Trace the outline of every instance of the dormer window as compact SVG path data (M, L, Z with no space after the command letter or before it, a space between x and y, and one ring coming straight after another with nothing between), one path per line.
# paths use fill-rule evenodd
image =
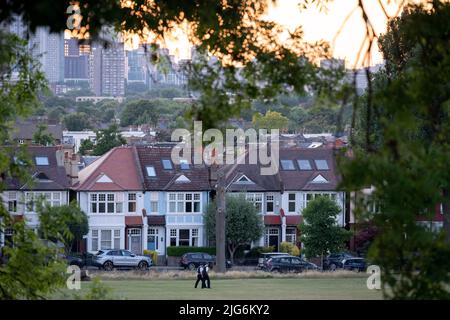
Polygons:
M36 158L35 156L35 161L36 165L40 165L44 166L45 164L45 166L49 165L49 162L48 157L44 156L37 156Z
M180 168L183 170L187 170L189 169L189 165L187 160L181 159L180 162Z
M315 162L316 168L319 170L329 170L329 166L328 165L327 160L314 160Z
M162 163L163 167L165 170L169 170L173 169L173 167L172 163L170 159L162 159Z
M156 174L155 170L153 166L146 166L147 175L150 177L155 177L156 175Z
M304 171L302 170L312 170L311 164L309 160L297 160L298 165L300 169L300 170Z
M292 160L281 160L280 163L281 161L281 166L283 170L295 170L294 164Z

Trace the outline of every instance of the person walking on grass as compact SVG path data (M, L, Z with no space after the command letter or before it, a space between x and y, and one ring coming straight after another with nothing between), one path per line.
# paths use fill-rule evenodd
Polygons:
M208 274L209 268L208 264L205 264L203 268L203 275L202 273L203 282L207 283L205 287L210 289L211 288L209 275Z
M197 288L199 282L201 281L202 283L202 288L205 288L205 281L203 277L203 275L204 269L202 265L199 265L198 269L197 267L197 279L195 283L195 288Z

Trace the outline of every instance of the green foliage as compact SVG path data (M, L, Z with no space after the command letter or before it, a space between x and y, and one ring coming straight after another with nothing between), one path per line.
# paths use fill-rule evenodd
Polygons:
M233 261L235 251L241 246L249 244L253 241L257 240L262 236L263 230L263 225L260 216L252 202L247 201L243 195L239 195L238 197L232 196L227 196L226 201L226 244L232 263ZM215 241L216 202L210 203L204 216L204 223L206 227L208 238L211 241Z
M79 149L79 153L82 155L88 155L93 152L94 148L94 143L89 139L85 139L81 141Z
M158 261L158 253L156 251L152 250L144 250L143 253L145 255L151 257L152 260L154 265L156 265Z
M253 117L252 123L255 129L268 129L266 130L274 129L278 129L282 132L288 128L289 118L285 117L278 112L269 110L264 116L257 112Z
M393 20L389 25L388 33L380 38L381 49L386 60L386 67L373 77L373 95L367 94L361 102L364 106L360 121L358 144L351 159L342 158L341 165L344 181L343 186L349 190L358 190L372 185L375 190L367 197L370 202L379 204L380 209L377 214L367 210L367 206L359 205L360 216L371 218L379 232L369 250L369 259L380 266L384 297L399 299L441 299L450 297L449 287L450 283L450 219L449 192L450 172L447 167L450 156L450 56L449 36L450 4L437 1L432 1L432 10L419 6L406 8L402 17ZM427 225L418 224L417 219L431 221L440 202L443 209L443 230L435 232Z
M88 234L88 220L87 216L79 207L75 201L72 201L69 205L55 206L51 206L45 203L38 203L37 210L40 222L39 229L39 233L43 239L47 239L54 242L61 241L64 245L66 253L69 253L73 245L77 241L81 241L84 235Z
M332 200L326 197L316 197L314 200L310 201L302 213L305 222L299 226L302 233L301 236L301 240L304 245L304 252L307 258L316 257L318 256L323 258L323 256L331 252L336 252L344 248L345 244L345 241L349 240L351 233L338 225L336 219L341 210L337 204Z
M104 154L115 147L127 144L126 143L126 140L122 137L118 129L118 125L113 124L108 129L96 131L96 142L93 151L93 155L100 156Z
M73 113L66 115L63 119L63 123L66 129L70 131L81 131L83 130L92 128L88 115L85 113L80 113L76 112L78 113Z
M213 255L215 255L216 251L216 247L199 247L179 246L169 246L171 247L167 247L167 254L168 256L181 257L183 254L193 252L202 252L207 253Z
M39 124L37 130L33 135L33 143L45 146L53 145L55 141L54 137L50 134L46 132L47 128L47 126L42 124Z
M300 249L295 245L289 242L281 242L279 252L284 252L294 256L299 256L300 254Z
M126 104L122 112L121 117L121 124L124 126L135 124L142 124L147 123L151 124L155 126L158 120L158 107L155 101L145 100L139 100L135 101L131 101Z
M77 300L111 300L116 299L112 289L101 282L100 278L96 277L94 277L90 286L89 290L86 294L82 295L75 294L74 297Z

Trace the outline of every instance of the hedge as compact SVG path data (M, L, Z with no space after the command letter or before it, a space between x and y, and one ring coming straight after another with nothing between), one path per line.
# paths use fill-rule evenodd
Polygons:
M199 247L179 246L170 246L172 247L167 247L167 254L168 256L172 256L179 257L186 253L195 252L200 252L207 253L213 255L217 254L216 253L216 248L214 247Z

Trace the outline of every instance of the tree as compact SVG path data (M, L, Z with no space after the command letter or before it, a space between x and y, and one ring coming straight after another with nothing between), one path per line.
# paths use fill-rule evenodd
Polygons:
M261 217L257 212L255 206L250 202L246 200L244 196L240 195L239 197L231 196L226 196L226 245L232 262L233 262L235 253L238 248L257 240L262 236L263 228ZM205 224L209 241L215 241L216 211L216 203L211 203L208 207L204 217Z
M301 240L304 245L304 249L303 251L308 258L320 256L322 267L324 255L341 250L345 246L345 242L350 238L351 233L338 225L336 219L341 210L334 200L321 196L320 196L309 202L307 206L302 213L304 221L299 227L301 231Z
M403 15L390 23L388 33L380 38L380 46L386 60L386 66L371 79L373 83L372 94L367 94L361 102L364 106L360 121L359 136L351 159L343 157L340 166L344 181L343 187L349 190L359 190L370 185L374 191L368 196L370 201L380 204L380 211L375 213L361 205L361 215L368 216L379 231L369 249L370 260L381 267L382 289L385 297L400 299L449 299L450 239L450 173L448 169L450 150L448 135L450 131L450 55L448 22L450 18L450 4L433 1L432 7L418 6L406 8ZM418 219L430 221L435 217L436 208L442 204L443 227L441 231L435 231L427 225L418 224Z
M280 113L275 111L271 111L269 110L264 116L259 113L255 114L253 118L252 122L256 130L257 129L268 129L266 130L274 129L278 129L281 131L288 129L289 119L285 117Z
M89 139L83 139L80 144L79 151L80 154L83 155L87 155L91 153L94 149L95 146L93 142Z
M43 124L39 124L37 130L33 135L33 143L45 146L53 145L55 141L54 137L50 133L46 132L46 131L48 127L47 126Z
M39 69L38 63L33 59L26 42L13 35L0 31L0 98L1 102L0 113L0 144L5 147L0 148L0 171L2 178L0 182L0 193L5 187L4 177L14 177L23 181L29 177L27 170L31 163L24 150L15 146L5 146L11 143L9 133L17 118L28 116L39 105L38 94L46 89L45 77ZM6 264L0 264L0 300L7 299L40 299L52 292L64 282L64 265L57 256L55 250L44 245L37 237L33 230L26 226L24 221L14 222L3 202L0 202L0 232L10 227L13 232L14 247L5 246L1 248L2 259L8 260ZM15 156L17 161L13 161Z
M91 128L91 123L90 123L88 115L85 113L73 113L67 115L63 118L63 122L66 129L70 131L80 131Z
M122 112L121 117L121 125L126 126L136 124L134 125L140 124L149 123L155 126L158 120L159 115L158 111L158 107L154 100L138 100L136 101L131 101L126 104Z
M113 148L118 146L125 145L126 141L121 135L118 129L118 125L113 124L108 129L96 131L96 142L93 151L93 155L100 156L104 154Z
M50 240L54 242L61 241L64 245L66 255L70 252L76 242L82 240L83 236L87 234L89 229L87 216L79 207L76 202L72 202L68 205L56 206L51 206L48 204L42 204L38 205L38 213L40 224L39 229L39 233L42 238Z

